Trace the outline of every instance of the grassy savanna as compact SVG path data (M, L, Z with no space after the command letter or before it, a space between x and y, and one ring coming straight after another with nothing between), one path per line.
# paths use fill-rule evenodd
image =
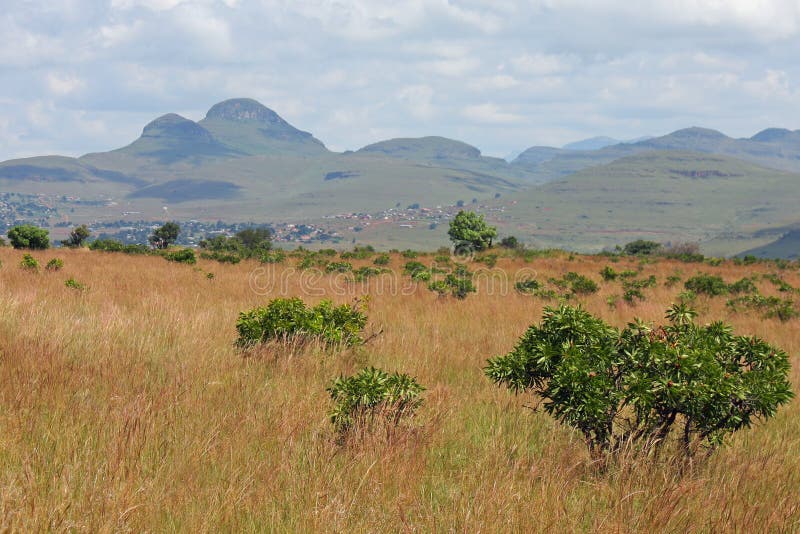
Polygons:
M654 462L626 458L602 471L594 466L580 437L533 407L537 399L496 388L481 372L487 358L508 352L530 323L539 322L545 302L530 295L490 293L484 280L468 299L439 298L423 286L408 294L371 294L367 333L383 331L363 347L331 352L314 345L293 349L269 347L245 357L235 347L237 313L265 303L279 294L256 295L248 281L257 262L224 265L201 259L195 267L148 257L70 250L31 252L42 266L55 255L65 260L63 270L31 272L18 267L23 253L3 248L0 252L0 530L18 531L461 531L680 531L791 531L800 529L800 407L795 399L766 423L738 433L712 456L680 470L667 458ZM542 281L574 270L600 283L599 292L578 299L589 311L620 327L636 316L658 322L684 285L664 286L667 277L680 270L684 280L697 271L721 275L729 283L757 273L777 273L792 286L800 286L798 269L777 270L773 264L709 266L663 260L642 266L642 278L654 274L658 282L635 307L621 301L611 309L607 297L621 293L620 282L602 282L601 268L637 269L637 260L561 255L530 261L501 258L496 267L509 273L525 268ZM339 375L353 373L368 365L409 373L426 386L425 402L414 419L389 442L381 437L339 446L327 414L331 403L325 388ZM700 323L723 318L740 334L756 334L792 354L794 390L799 387L800 320L763 319L756 313L732 313L722 297L696 301ZM298 276L290 276L286 292L316 302L325 295L304 296ZM763 294L777 294L774 284L762 279L756 282ZM330 296L337 302L351 302L361 287L349 294ZM64 286L70 277L87 286L85 291ZM405 259L394 256L389 267L399 273ZM316 285L322 287L333 278L324 276ZM276 267L279 277L291 263Z

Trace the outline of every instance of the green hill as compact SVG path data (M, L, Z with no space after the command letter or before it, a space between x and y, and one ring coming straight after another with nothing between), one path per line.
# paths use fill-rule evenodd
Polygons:
M678 151L655 151L622 158L611 163L590 168L523 192L515 197L516 203L507 210L502 219L511 231L535 236L538 241L549 246L568 246L588 250L595 250L640 238L662 241L705 241L725 235L747 235L764 228L783 225L796 220L796 199L800 184L800 175L769 169L724 156ZM728 252L735 250L735 239L731 236Z

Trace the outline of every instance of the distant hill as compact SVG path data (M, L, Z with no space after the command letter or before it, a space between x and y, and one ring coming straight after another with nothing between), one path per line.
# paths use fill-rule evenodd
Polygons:
M566 144L562 148L566 150L596 150L622 143L623 141L603 136L598 136Z
M607 163L631 155L656 150L672 150L702 152L729 156L758 164L765 167L794 172L800 172L800 131L794 131L778 129L767 129L748 139L733 139L715 130L704 128L692 127L673 132L664 136L645 139L637 142L616 144L593 150L579 150L547 148L547 157L543 157L543 147L532 147L521 153L511 164L527 171L535 181L543 182L558 178L593 166Z
M737 255L741 257L750 255L760 258L769 258L800 259L800 229L795 229L789 231L776 240L766 245L744 251Z
M0 194L36 198L61 222L164 218L236 221L287 222L354 220L365 214L380 215L369 231L383 242L393 241L401 225L404 245L444 238L428 231L447 219L419 219L410 224L392 224L390 212L413 206L432 208L460 205L485 209L493 223L529 242L594 251L637 238L712 243L715 251L735 254L785 234L782 248L794 238L784 229L800 222L794 203L800 188L800 131L770 127L746 139L733 139L717 131L693 126L663 136L620 143L610 138L593 138L560 147L535 146L523 151L512 161L484 156L478 148L461 141L435 136L390 139L370 144L354 152L334 153L310 133L295 127L271 109L252 99L236 98L213 105L199 122L168 112L145 125L139 138L119 149L72 158L53 155L0 162ZM343 222L341 226L356 232L357 223ZM22 204L13 213L30 213ZM366 231L358 239L371 239Z
M778 225L797 218L795 205L800 186L800 175L766 168L725 156L683 151L652 151L621 158L610 163L589 168L518 194L515 198L516 204L506 211L508 224L524 229L545 244L598 250L606 246L641 238L663 241L704 241L732 231L747 232Z

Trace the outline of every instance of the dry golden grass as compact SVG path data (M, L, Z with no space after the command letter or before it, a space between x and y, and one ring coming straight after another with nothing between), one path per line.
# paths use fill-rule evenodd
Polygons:
M66 262L62 272L27 273L18 267L21 252L2 249L0 277L0 531L272 531L655 532L800 531L800 408L796 400L765 424L739 433L717 455L681 474L667 463L626 462L601 474L593 468L580 438L545 415L525 408L533 400L495 387L481 373L486 358L509 351L528 325L539 320L543 302L525 295L488 295L485 288L465 301L439 299L425 288L408 295L372 295L369 305L370 330L384 332L363 348L330 354L309 346L295 354L263 354L245 359L234 348L236 314L271 298L251 291L247 275L258 265L246 262L233 266L201 261L197 266L216 275L212 281L203 272L158 258L72 251L33 253L43 264L56 254ZM408 372L429 388L413 432L387 446L379 440L359 446L337 447L326 413L330 403L324 388L337 376L367 365ZM588 310L621 327L634 316L657 321L683 285L665 289L662 281L677 269L690 276L696 265L664 261L644 267L644 275L656 274L660 287L648 290L646 303L609 309L605 297L620 292L619 283L602 283L599 293L580 299ZM738 333L758 334L793 355L792 383L800 391L800 319L784 323L726 311L723 298L700 302L701 320L723 318L733 323ZM522 268L537 270L541 278L574 270L595 278L608 259L578 256L571 262L566 256L525 263L502 258L498 266L510 272ZM771 272L768 266L737 267L727 264L701 268L732 281L752 272ZM69 276L90 286L84 293L63 286ZM784 271L787 282L800 287L799 273ZM403 260L394 257L391 266L397 271ZM294 278L289 293L301 294ZM354 295L341 295L333 300L350 301Z

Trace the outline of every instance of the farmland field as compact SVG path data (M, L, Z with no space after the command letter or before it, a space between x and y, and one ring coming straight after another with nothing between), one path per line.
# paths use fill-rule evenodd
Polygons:
M0 530L26 532L47 530L89 532L145 531L526 532L598 531L615 532L800 531L800 406L795 399L766 422L738 432L712 456L679 471L671 460L626 459L601 471L593 463L580 436L533 407L537 399L496 387L482 373L487 358L509 352L528 325L539 322L543 307L556 302L514 291L513 282L523 275L543 281L573 271L597 281L599 292L570 299L619 328L636 317L662 323L665 309L684 291L684 281L698 272L720 275L727 283L754 276L761 294L792 298L764 275L777 274L789 287L800 287L797 263L781 270L772 262L709 265L661 259L641 264L639 259L557 254L530 259L500 257L492 277L478 278L478 291L463 300L439 296L401 274L406 258L393 254L389 266L398 285L354 284L330 275L308 276L294 269L294 259L270 268L248 259L234 266L201 259L196 266L168 262L159 257L70 250L31 252L43 266L53 256L64 259L63 270L31 272L19 267L23 252L2 248L0 256ZM310 304L326 297L343 304L367 294L368 334L376 334L364 346L348 349L268 347L245 355L235 347L237 314L280 296L301 296ZM329 421L330 400L326 388L334 378L372 366L409 373L427 388L418 415L389 441L381 435L341 446ZM800 389L800 319L763 318L758 312L733 312L723 297L698 297L693 304L702 323L723 319L738 333L759 336L789 353L793 366L790 377L795 393ZM619 281L603 281L599 273L606 265L658 280L635 305L616 297L622 292ZM87 288L65 287L70 277ZM372 260L353 260L353 266L372 265ZM682 280L666 286L669 275ZM416 259L433 263L433 255Z

